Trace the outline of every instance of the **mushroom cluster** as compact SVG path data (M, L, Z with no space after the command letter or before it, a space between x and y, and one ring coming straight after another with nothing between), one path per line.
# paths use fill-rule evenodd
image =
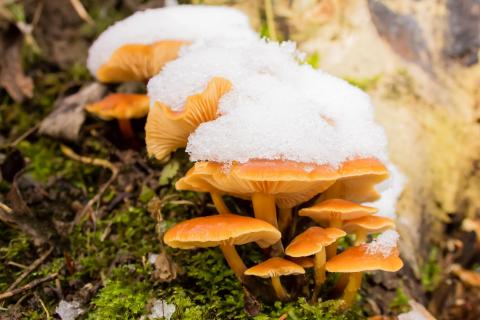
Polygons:
M303 62L304 56L292 42L277 43L258 38L249 27L247 17L233 9L197 6L180 6L140 12L114 25L103 34L91 48L88 66L92 73L102 82L148 81L148 96L114 95L86 109L104 118L117 118L127 134L132 134L125 118L143 116L148 112L145 130L147 153L162 161L178 148L185 148L194 166L176 183L176 189L209 193L217 213L180 222L165 233L164 242L172 248L187 249L219 247L237 277L248 290L266 282L260 278L269 278L271 282L267 287L281 301L293 299L300 294L309 296L312 303L327 297L341 297L348 307L353 303L361 284L362 272L377 270L394 272L403 267L397 247L398 236L392 216L395 212L378 212L374 205L382 201L382 210L393 210L399 191L380 193L378 186L387 182L392 166L386 151L387 141L382 128L375 122L373 106L365 93L340 79L314 69ZM264 255L264 262L248 267L235 248L248 243L256 243ZM249 200L251 216L241 215L224 202L225 196Z

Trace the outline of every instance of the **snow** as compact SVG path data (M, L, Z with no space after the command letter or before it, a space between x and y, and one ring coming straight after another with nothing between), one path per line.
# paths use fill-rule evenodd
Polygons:
M64 300L61 300L59 304L55 310L56 314L58 314L62 320L73 320L75 319L85 311L80 307L80 303L76 301L68 302Z
M187 150L192 161L208 160L225 163L244 162L253 159L289 160L315 164L328 164L335 166L348 159L359 157L375 157L382 161L386 159L386 139L383 129L374 121L371 101L364 92L340 79L314 69L308 65L299 63L300 57L293 43L270 43L263 40L252 40L248 42L208 43L198 44L185 49L176 60L166 65L160 74L150 80L147 88L152 103L161 102L169 106L175 111L181 111L187 97L201 92L213 77L220 76L232 81L233 89L223 96L219 105L219 116L216 120L201 124L189 138Z
M377 215L395 219L396 215L396 205L399 198L404 189L407 179L405 175L392 163L388 163L387 166L390 175L388 179L375 186L377 190L381 196L377 201L366 203L363 205L374 207L378 209Z
M256 35L250 26L247 16L239 11L232 8L212 6L190 5L179 5L141 11L137 12L123 20L117 22L100 35L90 48L87 63L88 68L93 75L111 56L115 50L126 44L150 44L162 40L182 40L194 42L205 39L248 39L255 38Z
M170 320L176 309L175 305L174 304L170 304L163 300L155 300L150 315L148 315L148 319L163 319Z
M381 234L371 242L367 244L366 250L367 254L374 255L380 253L385 257L389 256L394 248L396 248L399 237L399 234L394 230L387 230Z

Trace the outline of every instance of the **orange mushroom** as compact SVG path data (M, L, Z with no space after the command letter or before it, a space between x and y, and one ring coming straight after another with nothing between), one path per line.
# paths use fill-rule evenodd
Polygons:
M355 245L359 245L367 240L367 236L370 234L380 233L389 229L395 229L395 224L394 220L386 217L374 216L365 216L355 219L349 220L345 222L342 229L349 233L354 233L356 237L355 240Z
M231 89L231 81L218 77L211 79L206 88L202 93L195 95L189 97L186 102L183 111L177 112L172 111L167 105L157 102L155 102L147 118L146 127L145 125L147 151L149 155L161 160L177 149L186 146L188 137L201 123L213 120L217 117L217 109L220 98Z
M289 299L289 295L288 294L281 283L280 276L289 275L293 275L304 274L305 270L300 266L288 260L282 259L284 258L275 257L270 259L246 270L244 274L254 276L265 278L271 278L272 284L273 287L277 296L280 300L285 301Z
M360 246L350 248L326 262L326 270L330 272L336 272L349 273L349 281L342 297L346 304L348 306L352 305L357 292L361 285L362 272L367 271L380 270L394 272L402 268L403 264L402 260L399 257L399 252L397 248L391 248L390 252L380 251L371 251L368 244L364 244Z
M326 278L325 273L326 254L325 247L332 244L338 239L346 235L346 234L343 230L336 228L331 228L311 227L293 239L285 251L288 256L295 257L302 257L315 255L314 261L315 265L315 286L316 286L313 297L313 300L315 300L321 286L324 282Z
M173 248L188 249L219 246L223 253L227 262L239 279L242 280L244 272L246 268L242 260L235 249L234 245L241 245L252 242L256 242L262 247L267 247L278 241L281 237L281 233L269 224L261 220L249 217L223 213L219 215L195 218L181 222L170 229L165 233L164 240L166 244Z
M189 43L188 41L167 40L163 40L148 44L126 44L116 49L108 60L97 69L96 76L101 82L117 82L140 81L146 81L158 73L166 63L176 58L181 47Z
M111 94L98 102L85 106L86 110L102 119L106 120L117 119L121 131L125 138L131 139L135 136L131 125L130 119L137 118L141 118L147 115L149 108L149 100L148 96L140 94L122 94L118 93L116 94Z
M316 222L322 224L328 223L332 227L341 228L344 220L359 218L377 213L377 209L371 207L363 206L354 202L338 199L330 199L322 202L318 203L311 207L302 209L299 212L299 216L306 216L311 218ZM336 254L337 247L337 243L335 242L327 247L327 257L330 258Z
M337 178L336 172L327 166L317 166L306 170L307 164L290 161L266 160L252 160L243 164L234 163L226 170L223 164L212 162L198 162L187 172L186 176L179 180L176 185L177 190L190 190L202 192L209 192L213 189L217 190L222 194L228 194L243 198L252 200L255 217L268 222L278 228L277 220L276 205L283 207L292 207L309 199L328 188Z

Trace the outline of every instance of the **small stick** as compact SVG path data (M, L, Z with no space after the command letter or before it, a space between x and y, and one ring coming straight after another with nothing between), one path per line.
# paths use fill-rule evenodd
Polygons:
M45 282L55 279L58 275L58 273L54 273L39 279L37 279L19 288L5 292L0 294L0 300L6 299L18 294L34 288L39 285Z
M8 291L12 290L18 286L21 282L26 277L41 264L42 264L47 257L53 252L53 247L50 248L50 249L45 252L45 253L32 263L29 267L25 269L19 277L8 287L7 291Z
M99 201L102 196L106 190L113 182L118 176L119 170L115 165L108 161L103 159L94 158L83 156L78 155L71 149L64 145L61 145L61 149L62 153L68 157L74 160L84 163L102 167L108 169L113 173L107 182L101 186L97 193L93 198L89 200L85 206L81 211L75 218L71 228L72 231L74 225L78 223L82 216L93 206L95 202Z

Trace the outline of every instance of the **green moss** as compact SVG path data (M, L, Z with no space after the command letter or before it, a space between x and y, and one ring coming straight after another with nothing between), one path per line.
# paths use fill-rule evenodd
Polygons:
M408 296L403 289L403 286L399 286L396 290L396 295L395 297L390 304L390 306L391 310L397 314L406 312L410 311L411 308L409 304L409 298Z
M320 66L320 54L317 52L313 52L313 53L308 55L305 60L306 63L310 65L315 69L318 69Z
M356 86L364 91L368 91L371 89L375 88L378 82L381 78L381 74L370 77L361 79L360 79L349 77L345 77L344 80L345 80L352 85Z
M428 259L423 266L421 270L421 281L422 285L425 290L430 292L434 290L440 281L441 280L440 269L439 260L438 262L439 251L438 247L433 246L430 251Z
M89 313L87 319L92 320L117 319L138 319L141 315L145 313L145 308L149 298L148 287L144 282L138 282L134 281L130 282L120 281L108 281L105 285L91 302L94 307L93 311Z

